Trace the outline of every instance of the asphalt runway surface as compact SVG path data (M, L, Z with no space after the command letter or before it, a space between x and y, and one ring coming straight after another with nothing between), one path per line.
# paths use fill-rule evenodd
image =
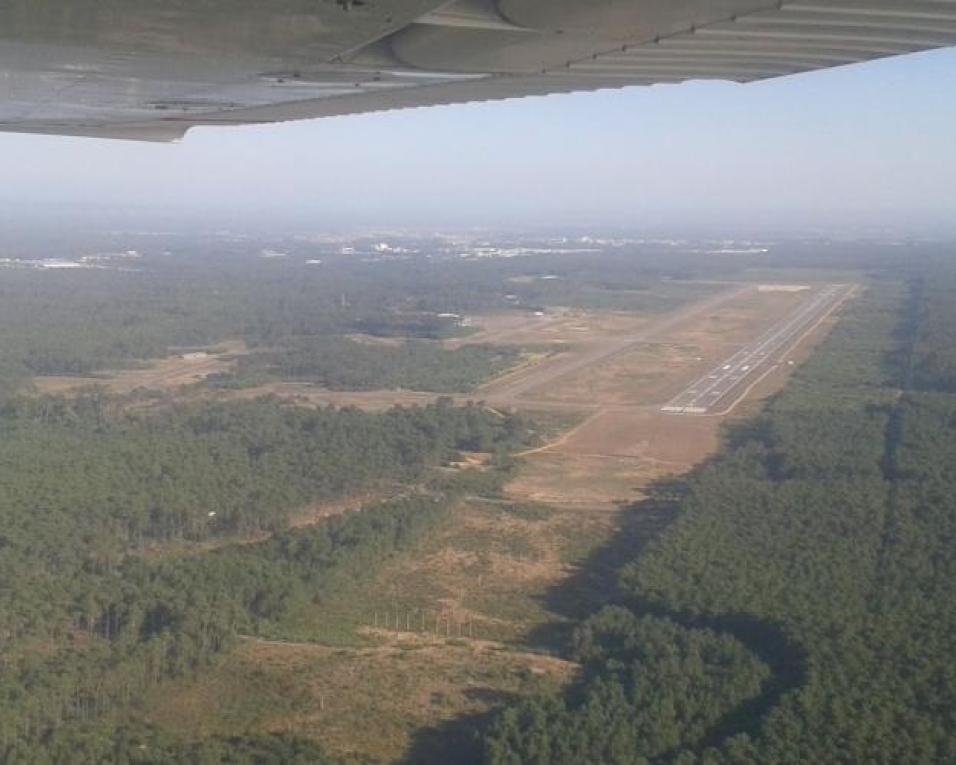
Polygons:
M813 294L792 313L754 341L734 354L695 382L668 402L660 411L672 414L710 414L718 412L734 394L744 390L768 371L784 352L802 337L847 296L851 288L846 285L828 285Z

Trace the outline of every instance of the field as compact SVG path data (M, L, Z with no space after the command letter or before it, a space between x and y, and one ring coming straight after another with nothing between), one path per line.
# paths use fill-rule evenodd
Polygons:
M347 762L445 762L461 753L458 729L504 701L557 689L575 677L576 667L549 654L572 619L596 607L610 588L608 557L625 536L631 552L653 534L664 520L650 512L624 526L623 508L635 502L655 480L685 471L717 450L723 417L676 417L660 412L660 406L705 370L756 337L808 298L806 293L758 292L754 285L722 285L702 299L663 316L562 310L540 317L491 316L479 319L480 330L462 342L504 342L544 349L533 362L486 385L472 397L493 408L522 410L550 421L549 441L520 455L515 474L500 497L468 497L456 507L452 519L417 544L300 613L294 631L308 642L246 641L215 670L156 692L148 717L157 723L194 734L280 731L315 739ZM310 405L335 403L373 410L432 401L435 395L403 391L331 392L300 384L278 383L271 386L215 395L247 397L269 392ZM794 367L780 361L734 412L744 414L781 387ZM802 361L835 321L831 316L787 351L787 360ZM374 719L375 736L363 735Z
M428 732L478 714L517 697L557 691L575 677L576 666L540 650L528 650L563 617L542 601L542 594L557 588L612 530L611 513L580 514L534 505L475 500L462 503L451 521L408 553L386 561L368 577L359 577L299 616L296 630L309 636L307 643L247 639L215 669L195 679L161 687L147 701L145 719L196 736L242 731L289 732L319 740L329 751L349 762L389 762L408 755L430 740ZM361 736L369 720L375 720L376 736ZM436 751L426 761L449 761ZM454 740L442 735L442 748Z
M519 762L898 763L950 763L956 753L952 584L954 577L953 437L955 425L952 261L944 272L919 274L909 280L876 280L848 306L838 326L769 406L722 444L718 460L668 486L662 484L631 517L662 504L671 506L678 520L650 547L632 546L620 560L617 606L583 619L571 655L582 663L578 684L561 698L520 702L500 714L484 739L490 765ZM712 419L683 411L674 415L676 421ZM777 371L788 370L794 357L784 354Z
M73 376L41 376L34 378L33 384L38 393L62 394L100 384L116 394L126 394L138 389L153 390L174 390L184 386L193 385L211 375L228 371L235 365L235 356L246 352L245 344L236 340L219 344L208 351L195 354L185 353L148 362L141 368L111 371L107 370L87 377Z
M754 288L732 287L707 300L660 321L644 330L639 340L622 347L612 346L609 353L592 365L554 375L521 392L521 403L530 408L559 405L587 412L587 418L571 432L526 457L526 467L510 487L516 497L586 505L593 502L607 507L639 495L639 488L664 475L683 471L707 457L719 444L721 417L696 418L671 416L660 411L662 405L704 371L755 338L793 311L811 292L759 292ZM745 408L778 391L795 365L780 363L740 404ZM829 318L788 350L787 360L801 360L832 324Z
M721 418L677 418L660 413L660 407L693 380L795 310L819 288L795 292L759 289L756 283L716 283L697 288L697 299L665 314L559 308L547 309L539 316L515 311L474 316L475 332L468 336L444 341L450 349L470 343L498 343L534 349L522 364L469 394L453 396L458 402L479 401L496 410L516 410L569 425L549 443L524 455L521 469L507 490L510 497L609 512L640 496L641 487L662 476L683 471L705 458L718 447ZM97 383L121 393L143 388L175 392L177 397L252 398L271 394L310 406L351 406L379 412L395 405L424 405L436 400L437 394L404 390L330 391L309 383L277 382L236 390L211 390L193 384L209 374L228 370L244 347L232 342L201 358L176 357L152 362L145 368L85 377L41 377L34 380L39 392L64 392ZM794 365L805 359L812 345L824 336L834 320L830 317L786 351L788 363L776 363L737 406L744 414L783 386ZM396 340L362 338L362 342L395 347Z
M379 233L352 253L290 234L285 258L263 258L258 239L151 235L117 248L142 254L120 269L2 268L0 568L6 586L0 588L0 762L288 762L336 765L694 762L956 762L951 592L953 393L956 383L951 245L770 240L758 247L611 238L568 255L545 233L527 253L502 242L501 257L468 257L466 240L409 240L407 252L370 253ZM75 251L106 251L92 240Z
M203 683L168 687L148 701L150 721L196 737L245 731L317 733L324 746L348 763L382 762L392 759L397 751L426 749L436 746L420 733L462 714L478 714L518 696L555 692L573 676L574 666L551 656L515 653L495 643L478 640L446 641L424 635L380 632L375 647L341 648L302 643L294 644L248 640L230 655L227 663L207 675Z

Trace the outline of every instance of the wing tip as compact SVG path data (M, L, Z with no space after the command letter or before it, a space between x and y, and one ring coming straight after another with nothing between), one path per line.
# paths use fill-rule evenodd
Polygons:
M193 125L188 122L170 120L154 123L126 124L120 123L114 124L92 125L8 123L0 125L0 132L40 135L105 139L160 143L176 143L182 140L187 132Z

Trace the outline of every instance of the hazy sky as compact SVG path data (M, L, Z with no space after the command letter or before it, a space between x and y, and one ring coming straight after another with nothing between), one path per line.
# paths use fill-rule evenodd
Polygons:
M703 82L339 118L265 127L192 130L181 144L166 145L0 134L1 200L8 211L45 202L116 205L215 213L224 209L249 217L281 211L313 215L317 226L343 221L423 224L553 222L641 224L793 222L800 225L846 221L909 228L949 224L956 230L956 50L949 49L747 85Z

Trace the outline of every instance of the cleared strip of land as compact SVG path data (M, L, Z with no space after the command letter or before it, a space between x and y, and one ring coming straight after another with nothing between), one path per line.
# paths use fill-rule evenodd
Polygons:
M732 394L747 387L764 375L772 362L795 341L811 329L845 299L853 289L845 285L828 285L812 296L793 313L754 341L732 355L721 364L697 380L662 407L661 411L672 414L708 414L719 410L721 406Z
M610 591L614 550L642 544L667 523L666 511L643 508L638 517L620 512L657 479L682 472L718 448L721 417L676 417L660 412L662 404L724 357L759 342L767 326L781 326L825 290L818 286L770 289L737 283L666 315L650 317L622 312L564 310L528 321L505 317L516 333L496 337L542 350L538 358L455 401L480 400L491 407L535 412L543 421L560 421L562 433L549 431L550 443L524 452L501 498L465 497L454 510L454 519L342 590L308 606L297 623L306 638L323 644L248 639L212 671L165 686L147 701L151 721L169 729L229 735L239 728L263 732L286 731L316 739L345 762L453 762L467 748L454 737L474 719L508 699L552 693L572 682L578 667L528 650L549 635L560 634L577 608L591 610ZM278 383L270 387L215 394L232 397L272 392L313 405L338 404L378 410L394 404L428 404L437 394L411 391L335 392L304 384ZM799 359L830 326L824 313L785 342L788 358ZM781 387L792 366L767 364L778 372L741 396L752 402ZM356 736L372 717L376 720L376 736ZM252 682L257 690L255 703L247 702Z
M485 400L496 405L519 405L533 400L538 403L535 394L538 390L578 371L606 361L631 349L635 346L658 338L682 322L732 301L753 290L753 285L737 285L674 312L652 323L637 333L605 340L582 352L568 354L551 362L543 362L528 373L516 379L509 379L503 387L491 382L479 391Z

